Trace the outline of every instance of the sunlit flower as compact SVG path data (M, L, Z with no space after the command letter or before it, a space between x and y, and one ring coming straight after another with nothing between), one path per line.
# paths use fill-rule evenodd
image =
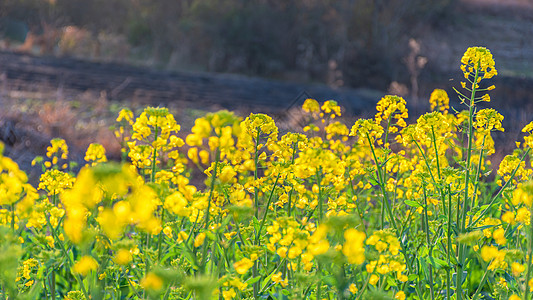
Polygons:
M97 270L98 264L94 258L90 256L83 256L74 266L73 268L74 272L75 272L83 276L85 276L91 271Z

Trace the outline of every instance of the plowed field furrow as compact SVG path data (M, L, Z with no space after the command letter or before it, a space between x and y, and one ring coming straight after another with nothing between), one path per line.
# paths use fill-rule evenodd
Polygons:
M11 90L24 90L33 91L60 88L67 91L106 91L111 100L133 100L157 105L178 101L188 102L192 105L203 105L216 104L229 109L244 107L274 111L288 108L292 103L297 101L301 104L306 97L312 97L321 100L335 99L353 113L359 113L371 108L378 99L370 99L357 90L343 89L332 89L326 86L293 84L234 75L157 71L151 69L113 63L99 63L70 58L40 57L10 52L0 51L0 75L5 74L4 88Z

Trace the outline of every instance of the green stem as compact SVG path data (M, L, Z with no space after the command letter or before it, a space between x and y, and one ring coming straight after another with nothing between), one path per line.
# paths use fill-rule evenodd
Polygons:
M322 169L320 166L317 171L316 177L316 181L318 188L318 203L319 211L318 220L320 221L322 220L323 212L322 190L322 188L321 184L322 178L321 173Z
M240 227L236 220L234 216L232 216L232 219L235 225L235 228L237 232L237 237L238 235L239 239L244 246L245 244L245 242L242 236L240 231Z
M472 300L476 300L479 293L485 284L485 281L486 283L488 272L489 274L488 265L487 268L483 275L483 276L479 285L477 289L472 298Z
M391 121L393 114L390 114L388 119L387 122L387 127L385 131L385 135L383 140L383 144L385 147L388 141L389 130L391 122Z
M474 104L478 75L479 77L479 65L475 71L474 78L469 106L468 140L465 169L466 167L465 182L461 220L457 225L459 234L463 234L465 227L466 216L468 209L469 190L470 176L470 162L472 153L473 133L473 122L475 103ZM462 244L458 241L458 254L459 254L456 274L456 288L457 294L456 299L461 300L463 296L462 288L463 272L463 265L465 261L465 251Z
M474 203L479 185L479 179L481 171L481 167L483 158L484 146L486 138L484 135L483 139L480 152L480 155L477 168L475 180L476 180L472 197L470 207L474 207L475 203ZM474 218L469 218L469 223L467 227L472 223L473 219Z
M50 287L51 299L55 300L56 299L55 294L55 283L56 285L55 271L53 268L52 271L50 275Z
M162 250L162 246L163 230L161 230L158 237L158 263L162 262L161 261ZM164 227L165 210L163 205L162 209L161 218L161 225L164 229L163 225Z
M322 299L321 296L321 275L320 277L321 271L321 266L319 262L317 262L317 271L318 279L317 286L316 299Z
M204 229L207 231L209 227L210 207L211 207L212 197L214 189L215 182L217 174L218 166L220 158L220 152L219 148L216 149L215 158L215 165L214 167L213 174L211 177L210 188L210 192L208 198L208 204L205 215L205 218L204 223L205 221ZM203 252L202 261L201 265L200 272L205 272L205 266L207 262L207 246L208 242L204 240L203 248Z
M383 195L382 205L384 205L387 210L387 212L389 216L390 221L396 231L397 232L398 232L398 228L390 206L389 205L388 195L386 189L385 184L385 180L384 175L382 178L381 166L378 161L372 142L371 143L370 137L367 136L373 157L376 165L376 169L378 177L378 183L382 191Z
M257 245L259 241L261 232L263 227L264 227L265 222L269 209L270 204L273 197L274 192L281 174L282 173L278 173L278 174L275 181L270 193L264 213L261 221L260 226L258 230L256 235L254 244Z
M257 181L258 177L258 147L260 134L260 130L258 130L257 135L255 140L254 161L254 182ZM254 197L255 215L256 219L257 219L259 215L258 194L258 188L256 185L254 188Z
M258 177L258 166L259 158L258 149L260 134L260 130L261 129L257 128L257 134L255 139L254 160L254 209L255 207L254 215L256 220L259 215L259 207L258 198L259 190L256 184ZM253 293L254 299L257 299L259 291L259 282L255 282L253 285ZM252 269L252 274L254 278L258 275L257 262L254 262Z
M451 189L449 185L447 186L448 198L448 208L447 241L447 266L446 270L447 276L446 281L447 279L447 299L449 300L451 296L451 278L450 274L451 262L450 256L451 257L452 246L451 235L452 212L452 208Z
M360 218L361 224L363 228L365 235L368 236L366 225L365 226L364 221L358 203L354 203L354 204L356 208L358 217ZM355 191L353 187L353 180L350 176L350 184L349 184L352 194L352 198L355 194ZM348 171L348 175L349 173L351 171Z
M47 216L46 220L55 241L59 244L62 251L67 258L68 259L69 267L72 267L74 264L73 258L69 255L60 239L59 238L54 228L51 224L49 218L49 216ZM82 292L86 298L87 299L91 299L85 288L81 275L76 273L75 276L82 289Z
M363 295L369 283L370 278L373 273L372 274L368 274L367 278L364 283L363 286L360 291L358 291L356 298L356 300L359 300Z
M378 175L378 179L382 182L378 182L384 195L383 201L387 204L389 203L387 193L385 187L383 183L383 179L381 176L381 166L380 166L371 141L369 137L367 136L369 143L375 162ZM408 262L409 256L405 245L403 240L400 235L403 234L399 230L391 210L390 206L387 206L388 210L387 211L389 215L390 220L393 226L401 246L401 251ZM415 286L416 293L421 300L422 298L422 294L420 288L420 281ZM408 263L407 266L410 274L415 274L414 270L411 263ZM384 205L386 204L381 204Z
M424 185L423 190L423 194L425 203L424 210L425 227L426 235L427 246L429 251L429 257L432 258L432 245L430 237L430 231L428 219L427 207L428 205L426 192L426 188ZM430 263L429 268L429 286L430 290L431 298L433 300L435 299L433 285L433 273L432 266Z
M153 153L152 164L151 177L151 181L152 183L155 182L155 176L156 164L157 150L154 146ZM153 141L157 141L158 135L157 117L156 116L155 134L155 140Z
M533 213L530 217L530 223L529 228L530 226L529 236L528 255L526 279L525 280L525 294L524 299L527 300L529 299L530 288L529 287L529 281L531 277L531 273L533 268L532 264L533 246Z
M425 153L417 141L413 139L413 141L419 150L423 158L425 164L428 169L428 172L435 186L440 190L439 186L434 176L430 166L429 161ZM438 164L438 157L437 159L437 166ZM438 171L439 173L441 172L439 171Z
M441 172L440 168L439 157L438 148L436 142L436 138L433 125L431 127L433 144L435 149L436 164L437 168L437 173L439 181L441 180Z
M292 199L292 195L294 190L294 186L292 186L292 188L288 196L288 209L287 207L288 213L289 218L291 214ZM291 161L291 165L293 165L295 160L297 144L297 142L293 142L293 152Z
M13 204L11 204L11 225L12 233L14 236L15 230L15 205Z
M513 170L508 181L504 184L498 192L491 200L488 205L475 220L474 222L467 227L467 229L470 229L478 223L485 215L488 211L488 210L492 208L498 198L507 187L512 180L513 180L516 173L520 167L521 162L523 162L527 156L531 148L528 148L522 157L516 168Z

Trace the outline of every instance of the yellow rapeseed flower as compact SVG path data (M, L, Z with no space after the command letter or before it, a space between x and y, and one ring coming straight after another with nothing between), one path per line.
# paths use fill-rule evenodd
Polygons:
M394 299L403 300L407 299L406 298L406 296L404 292L402 291L398 291L395 295Z
M222 296L224 300L228 300L233 299L236 295L236 293L234 289L232 288L226 291L222 291Z
M163 281L159 276L152 272L148 272L141 282L141 285L144 289L149 290L158 291L162 289L163 285Z
M230 183L234 178L237 174L232 166L224 166L221 171L218 177L223 183Z
M120 265L125 265L129 264L132 260L132 255L130 251L131 250L123 249L119 249L116 253L114 259L115 262Z
M302 108L305 112L316 113L320 112L320 106L318 102L316 100L312 99L306 99L302 107Z
M79 274L83 276L86 276L90 271L94 271L98 268L98 264L94 258L90 256L83 256L74 266L73 268L74 272Z
M464 54L461 60L461 69L467 79L477 70L482 78L487 79L491 78L497 74L493 57L490 51L483 47L470 47Z
M517 262L513 262L511 265L512 272L514 277L519 277L521 273L522 273L526 270L526 266Z
M239 261L235 262L234 265L233 265L237 273L241 274L241 275L246 273L252 267L254 263L248 258L245 257Z
M62 193L64 190L72 187L75 181L75 179L70 174L63 172L59 170L54 169L52 170L48 170L41 175L39 184L37 189L44 190L48 191L48 196L50 196Z
M525 126L522 130L522 132L527 133L530 135L524 136L525 145L526 144L529 148L533 148L533 122L531 122Z
M531 214L528 208L524 207L518 208L515 220L518 222L520 222L526 225L530 225L530 216Z
M449 107L449 99L448 95L445 90L440 89L436 89L431 93L429 101L431 110L434 111L436 108L444 114L447 114Z
M206 236L207 235L203 232L197 235L194 241L194 247L198 247L202 245L203 245Z
M497 229L493 232L493 237L498 245L504 245L508 242L507 241L504 235L505 234L505 230L501 227Z
M91 143L88 147L84 159L92 165L96 165L97 163L106 162L107 160L105 148L100 144L95 143Z
M370 283L368 284L375 285L377 284L379 280L379 276L375 275L377 274L372 274L370 277L369 282Z
M57 157L61 157L63 159L67 159L68 157L68 147L65 140L63 139L55 138L57 139L53 139L50 141L51 145L47 147L47 151L46 155L48 158L52 158L53 156Z
M288 280L287 278L283 279L282 276L282 272L280 272L273 274L271 277L271 279L274 283L279 284L280 284L284 287L286 287L288 284Z
M350 264L361 264L365 261L364 250L365 252L364 246L364 242L366 235L362 232L355 230L357 229L350 228L344 232L345 242L342 249L342 253L346 256Z

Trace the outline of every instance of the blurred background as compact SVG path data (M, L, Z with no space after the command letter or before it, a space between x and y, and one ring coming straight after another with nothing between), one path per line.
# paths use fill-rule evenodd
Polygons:
M0 91L2 132L0 137L14 156L18 148L30 149L54 136L66 138L72 146L82 149L95 137L112 151L117 151L117 144L106 129L121 106L138 107L164 105L174 110L185 127L204 112L225 108L245 113L262 111L275 114L287 129L298 126L298 106L308 97L322 101L337 99L351 117L374 115L374 104L386 93L399 94L407 99L415 117L428 109L427 100L434 87L448 90L453 106L460 109L453 87L460 88L459 60L469 46L486 46L493 54L499 74L490 84L496 85L490 105L505 115L506 138L517 138L520 130L533 117L533 0L200 0L1 0L0 5ZM39 135L25 139L30 133Z

